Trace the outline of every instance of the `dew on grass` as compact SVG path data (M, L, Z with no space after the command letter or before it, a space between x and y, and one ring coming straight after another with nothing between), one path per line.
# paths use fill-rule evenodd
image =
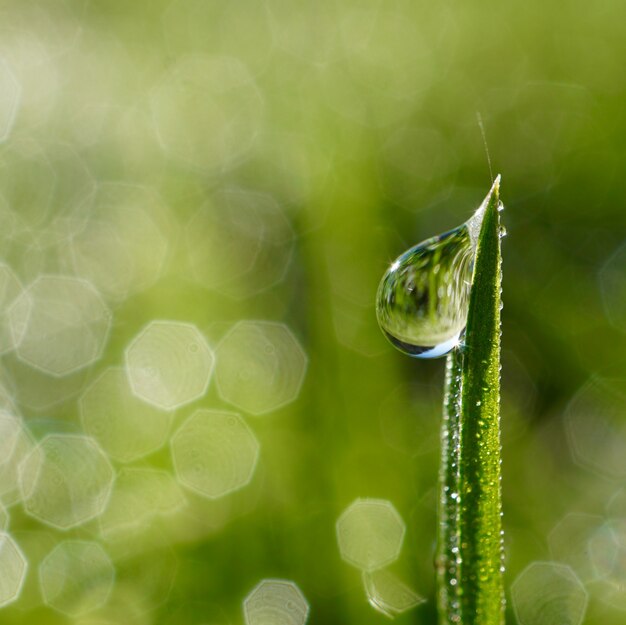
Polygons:
M571 567L560 563L537 561L532 563L521 572L513 583L511 589L512 603L519 625L580 625L584 618L588 601L588 595L584 586Z
M266 579L259 583L244 600L243 606L246 625L305 625L308 619L309 611L309 604L297 585L291 581L275 579Z
M43 438L22 461L19 468L20 488L27 514L48 525L63 530L78 526L98 516L106 509L114 480L114 472L107 458L93 438L72 434L50 434Z
M45 604L68 617L78 617L92 612L105 604L112 590L115 578L115 569L108 555L98 543L79 540L68 540L58 544L42 561L39 568L39 578L41 591Z
M246 321L239 321L223 338L217 348L216 382L221 398L240 409L253 415L262 415L277 409L295 400L299 393L307 367L307 356L299 343L287 326L280 323L265 321Z
M409 249L393 262L381 280L377 295L377 315L379 324L385 335L395 347L411 356L422 358L433 358L445 355L458 345L466 325L473 266L477 242L485 210L493 193L497 193L499 186L498 177L491 190L479 208L469 220L460 226L443 234L431 238Z
M403 520L390 501L378 499L357 499L342 513L336 524L336 531L339 549L342 558L350 564L363 571L370 572L384 567L395 561L399 556L402 546L406 528Z
M21 592L26 575L28 564L26 559L22 552L11 536L5 533L0 533L0 607L3 607L17 600Z
M374 609L388 617L393 618L425 602L424 598L407 585L394 574L387 570L383 569L375 571L363 573L362 580L368 601Z
M86 433L94 437L111 457L121 462L131 462L159 449L167 440L171 419L171 413L157 408L141 400L132 393L125 368L112 367L107 369L91 384L80 398L79 405L82 422Z
M171 444L172 456L178 479L183 485L199 494L212 499L218 498L240 489L249 483L255 471L260 447L257 438L239 414L229 412L201 409L193 413L180 427L172 438Z
M203 396L207 390L214 366L214 355L205 338L194 325L173 321L153 321L133 340L126 350L126 368L132 390L140 399L158 408L165 410L174 410Z

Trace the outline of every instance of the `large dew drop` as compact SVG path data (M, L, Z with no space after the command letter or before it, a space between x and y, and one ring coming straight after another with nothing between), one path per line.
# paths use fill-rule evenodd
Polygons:
M422 358L433 358L445 355L458 345L466 325L473 266L477 242L485 210L493 194L498 192L500 177L498 176L483 203L469 220L457 228L424 241L406 251L394 261L382 278L377 295L377 316L380 327L393 345L410 356Z

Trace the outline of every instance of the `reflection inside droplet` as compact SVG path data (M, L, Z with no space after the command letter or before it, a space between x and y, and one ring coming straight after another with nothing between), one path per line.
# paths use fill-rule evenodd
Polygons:
M469 220L460 226L443 234L430 238L411 248L394 261L382 278L377 295L377 316L380 327L393 345L411 356L422 358L433 358L445 355L457 346L465 329L476 246L485 210L493 194L498 192L499 176L489 193L479 208Z

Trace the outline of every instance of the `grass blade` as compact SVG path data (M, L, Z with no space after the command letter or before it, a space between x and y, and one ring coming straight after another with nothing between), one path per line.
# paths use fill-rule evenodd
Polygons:
M458 524L460 557L459 574L460 622L464 625L501 625L504 621L503 555L501 520L500 425L499 405L500 399L500 342L501 268L499 206L499 176L486 200L486 207L478 242L471 289L465 340L462 357L461 388L461 409Z
M441 432L441 462L439 480L440 489L438 519L438 540L436 561L437 577L439 622L443 625L460 622L460 605L458 580L459 570L459 535L458 528L460 437L460 416L462 353L461 349L455 349L447 356L443 416Z

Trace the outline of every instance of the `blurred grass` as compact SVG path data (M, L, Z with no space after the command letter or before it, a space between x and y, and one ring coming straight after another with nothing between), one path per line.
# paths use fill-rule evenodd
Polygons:
M124 623L241 622L240 601L262 576L295 579L312 605L311 624L382 623L366 603L357 573L340 561L333 525L340 512L358 496L390 498L409 526L398 570L430 601L397 622L435 622L433 577L438 428L443 363L415 363L392 352L377 328L373 305L376 286L388 262L411 244L463 222L480 202L489 177L475 111L482 113L494 167L506 177L506 239L503 251L506 286L503 331L504 524L507 535L507 585L533 559L549 557L546 535L567 510L603 514L605 503L620 486L574 465L560 417L570 398L592 373L625 379L624 330L609 324L599 291L598 271L625 238L624 179L626 8L614 2L435 3L373 0L223 3L186 0L123 3L6 1L0 9L0 52L22 86L20 109L9 139L0 146L2 192L20 218L30 213L28 190L42 192L59 171L60 144L71 146L96 182L121 181L155 188L172 212L171 251L165 274L155 286L122 302L115 310L115 324L107 350L96 369L121 362L124 347L151 318L179 319L197 324L215 344L229 324L244 317L285 321L298 335L310 358L307 377L298 402L252 424L262 445L262 461L252 486L227 502L207 506L203 518L173 540L179 573L165 603L126 613ZM288 214L296 234L296 252L283 282L241 302L199 287L189 279L182 226L215 191L231 186L270 194ZM160 143L153 112L154 88L180 60L194 54L236 57L246 68L262 101L250 148L218 167L182 160ZM39 240L68 197L50 192L50 211L29 236L2 235L3 255L25 283L38 273L59 271ZM207 113L201 93L193 115L178 122L191 133L192 154L202 154L204 137L221 129ZM60 623L64 620L47 610L22 611L19 603L0 612L2 623ZM48 167L30 168L14 154L21 141L36 141ZM624 615L593 600L586 623L620 624ZM389 427L435 442L416 454L399 446ZM75 421L76 404L69 401L46 411L45 416ZM11 527L32 530L36 524L16 512ZM213 387L201 405L220 403ZM226 155L239 151L226 142ZM222 114L236 113L237 101ZM27 419L38 416L20 406Z

